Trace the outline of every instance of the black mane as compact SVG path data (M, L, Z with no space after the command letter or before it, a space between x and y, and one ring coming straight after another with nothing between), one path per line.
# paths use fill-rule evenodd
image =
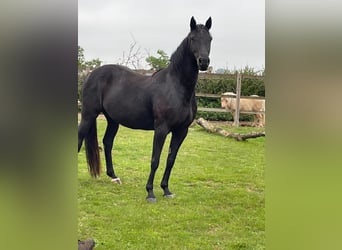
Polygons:
M191 54L189 46L189 36L187 36L181 43L176 50L171 56L170 61L170 68L175 70L178 71L182 69L184 65L183 64L182 62L184 62L184 57L189 55L190 54ZM196 64L195 58L194 56L193 59Z

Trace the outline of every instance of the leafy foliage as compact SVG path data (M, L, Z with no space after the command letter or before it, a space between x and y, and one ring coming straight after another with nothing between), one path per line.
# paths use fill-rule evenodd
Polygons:
M153 70L159 70L165 68L169 65L169 58L167 54L162 50L157 50L157 55L158 53L159 57L150 56L146 58L146 62L150 65Z
M225 68L227 69L221 68L217 69L216 72L216 73L223 74L229 74L233 75L239 73L244 74L242 75L257 76L265 76L265 71L264 67L262 70L255 70L254 68L247 65L243 68L239 69L234 68L233 70L231 69Z
M84 53L84 49L80 46L78 46L78 72L81 72L88 69L91 70L92 70L98 67L102 64L102 62L99 58L93 59L89 61L86 61L85 58Z

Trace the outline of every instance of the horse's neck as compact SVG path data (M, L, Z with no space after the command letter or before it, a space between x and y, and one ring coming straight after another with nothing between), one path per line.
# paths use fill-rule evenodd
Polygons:
M196 60L192 53L191 53L186 45L186 40L184 40L181 45L177 48L176 52L172 55L171 60L170 67L169 65L170 70L173 74L177 76L177 77L181 83L189 92L193 92L198 78L198 68Z

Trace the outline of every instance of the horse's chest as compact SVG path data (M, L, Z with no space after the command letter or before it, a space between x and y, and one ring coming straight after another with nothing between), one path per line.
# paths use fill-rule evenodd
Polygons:
M154 96L152 103L153 103L155 122L162 123L166 123L169 127L174 128L180 126L186 126L190 125L194 118L195 105L195 99L191 97L186 97L185 91L180 91L180 89L174 88L169 88L168 91L163 92L158 95Z
M180 114L180 120L185 120L190 119L193 115L192 109L190 105L187 105L175 110L175 112Z
M195 115L193 107L189 104L187 105L183 105L170 108L166 114L165 120L167 121L170 127L187 126L189 126L193 120Z

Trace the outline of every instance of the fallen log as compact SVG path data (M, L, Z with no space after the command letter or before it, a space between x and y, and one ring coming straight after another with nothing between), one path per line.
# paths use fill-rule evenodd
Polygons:
M195 122L209 132L214 133L221 135L225 137L233 138L238 141L244 141L251 138L264 137L265 137L265 132L254 132L246 134L232 133L225 130L221 128L218 128L214 126L204 119L202 118L200 118Z

